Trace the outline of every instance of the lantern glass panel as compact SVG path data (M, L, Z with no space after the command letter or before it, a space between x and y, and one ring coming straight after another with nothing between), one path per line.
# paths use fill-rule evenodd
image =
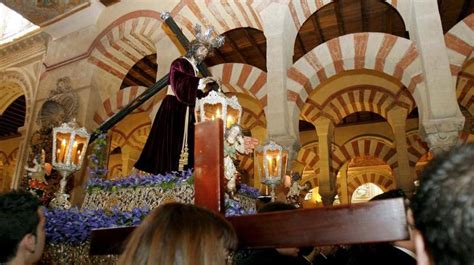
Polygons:
M86 145L87 138L79 136L80 135L75 135L72 149L71 158L71 163L75 165L80 165L80 163L82 159L85 145Z
M64 133L58 132L56 135L56 151L55 149L56 155L56 163L65 163L66 161L66 156L69 145L71 134L72 133Z
M231 108L233 107L228 106L227 112L226 123L226 128L230 128L233 124L238 124L238 120L240 115L240 111L237 109Z
M218 118L222 118L223 112L222 108L222 104L218 103L214 104L205 104L204 106L205 116L205 120L214 120Z
M268 169L269 177L278 177L278 171L281 160L281 156L279 151L267 151L266 157L266 161Z

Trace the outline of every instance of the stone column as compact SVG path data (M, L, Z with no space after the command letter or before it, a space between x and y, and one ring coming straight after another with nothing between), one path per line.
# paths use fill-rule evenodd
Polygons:
M123 176L127 176L129 174L135 163L138 159L140 155L141 151L129 145L125 145L121 150L122 150L122 174Z
M451 75L450 66L447 53L437 1L435 0L425 0L423 1L411 1L412 13L410 27L410 37L417 44L417 48L421 61L424 72L425 82L425 87L421 87L422 91L415 91L415 95L424 106L418 106L420 113L420 128L421 134L431 149L435 153L448 149L454 145L458 139L458 132L463 128L464 118L461 113L457 102L455 87L455 82Z
M397 107L388 112L388 123L391 125L394 136L394 139L398 166L396 172L393 172L396 174L395 178L397 183L397 187L403 189L406 194L411 194L414 190L413 177L413 173L411 169L409 164L408 151L408 147L406 137L406 121L408 113L406 109Z
M348 182L347 177L348 179L347 171L348 167L348 163L345 163L341 168L339 171L339 176L340 190L341 191L337 193L340 194L339 200L340 200L341 205L346 205L350 203L351 199L351 198L348 197L348 191L347 186Z
M320 170L319 181L319 192L322 198L323 204L326 206L332 206L335 198L336 192L335 182L335 177L332 171L332 159L331 155L332 151L332 145L334 134L334 124L329 119L325 118L321 118L316 121L315 126L318 137L318 149L319 161L318 161Z
M267 81L266 85L267 89L267 106L265 111L267 122L267 133L269 138L282 145L289 148L290 154L289 162L296 158L296 155L299 148L299 135L298 120L294 121L290 119L288 104L286 83L287 77L287 70L292 66L293 45L288 45L288 39L294 39L297 33L292 20L291 14L286 4L272 3L260 13L262 18L265 37L267 45Z

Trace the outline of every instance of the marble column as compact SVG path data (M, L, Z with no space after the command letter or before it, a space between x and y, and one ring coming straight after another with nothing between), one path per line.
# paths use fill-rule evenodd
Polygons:
M298 120L291 120L289 115L286 83L287 77L287 70L292 66L293 45L288 45L288 40L296 36L296 30L292 22L292 17L288 5L279 3L272 3L260 13L262 18L265 37L267 45L267 61L272 63L267 64L267 104L265 111L267 122L267 134L269 138L289 149L289 161L294 160L299 149L299 135ZM290 164L288 168L292 168Z
M406 121L408 113L407 109L397 107L388 112L388 122L391 126L393 132L398 166L395 173L396 174L395 179L396 179L397 187L403 189L406 194L411 194L414 190L413 175L414 173L410 167L409 163L408 152L408 147L406 137Z
M339 177L340 191L337 193L341 195L340 196L339 198L341 205L346 205L350 203L351 199L351 198L348 197L348 186L347 188L348 180L348 176L347 171L348 167L348 163L345 163L341 168L339 171Z
M438 6L437 0L425 0L423 1L411 1L411 10L410 37L416 44L423 68L425 84L419 87L420 91L415 91L414 97L418 97L417 102L423 102L423 105L418 107L420 111L420 128L421 134L431 149L435 154L448 149L458 142L458 132L463 129L464 119L457 103L455 87L455 82L451 75L450 67Z
M320 170L319 181L319 192L322 198L323 204L326 206L332 206L335 198L336 192L335 182L335 177L332 171L332 159L331 155L332 151L332 143L334 135L334 124L329 119L325 118L321 118L316 121L315 126L318 137L318 150L319 160L318 162Z

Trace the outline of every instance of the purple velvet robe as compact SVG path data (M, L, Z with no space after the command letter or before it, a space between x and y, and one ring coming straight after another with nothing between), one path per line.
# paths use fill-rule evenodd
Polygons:
M194 164L194 125L195 121L194 112L194 107L196 99L202 97L203 93L198 88L200 78L196 76L193 67L189 61L184 58L178 58L171 64L169 82L175 96L171 95L166 95L155 117L151 130L141 154L135 165L137 169L154 174L165 173L178 170L179 160L182 146L185 123L186 107L189 106L188 142L189 154L189 158L187 168L192 168Z

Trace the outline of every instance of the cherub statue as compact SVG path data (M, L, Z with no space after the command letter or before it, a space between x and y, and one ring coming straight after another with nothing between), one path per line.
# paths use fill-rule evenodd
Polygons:
M47 185L47 182L45 178L45 175L50 175L52 167L49 163L45 163L45 153L43 149L42 152L41 156L37 155L33 160L34 166L32 167L25 166L25 170L29 173L26 174L34 181L38 181L39 183L43 183Z
M289 191L287 194L286 199L287 197L287 202L296 206L297 207L301 207L300 194L300 192L306 188L305 186L302 186L298 183L301 178L300 174L297 172L295 172L291 174L291 183Z
M237 160L237 154L247 154L252 152L255 146L259 142L255 138L245 137L243 134L242 128L239 125L235 124L226 130L224 137L224 175L227 182L226 186L226 190L230 197L233 198L236 191L237 185L237 178L239 174L234 164L234 160Z

